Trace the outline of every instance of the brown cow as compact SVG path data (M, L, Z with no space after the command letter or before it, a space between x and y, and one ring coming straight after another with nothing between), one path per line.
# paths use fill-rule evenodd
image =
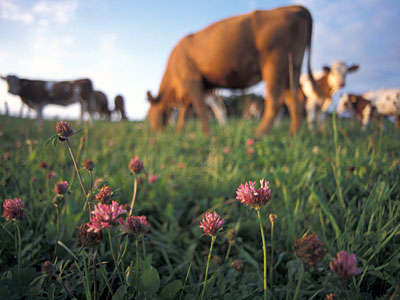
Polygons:
M0 77L8 83L8 92L21 98L22 102L35 110L37 114L37 122L41 123L43 117L42 113L44 105L53 104L66 106L76 102L81 103L81 109L80 122L83 118L84 112L88 110L89 103L93 101L93 86L90 79L82 79L71 81L59 81L61 82L51 81L34 80L24 79L13 75L9 75L6 77Z
M114 103L115 104L114 111L115 112L120 115L122 121L127 119L125 111L124 100L124 99L121 95L117 95L115 98Z
M246 14L233 17L217 22L198 32L184 37L176 46L170 56L160 87L158 96L154 98L149 91L147 95L151 105L147 115L152 129L158 129L165 125L169 110L175 106L179 106L178 130L182 130L185 122L185 113L192 102L201 123L203 132L210 133L206 118L206 108L204 96L208 91L214 88L245 89L263 80L267 83L266 88L268 97L265 101L265 108L262 119L257 131L258 136L267 132L281 104L280 99L285 92L289 95L284 98L290 112L291 120L290 131L295 134L300 126L302 106L296 98L299 87L299 77L305 49L308 48L308 74L313 82L310 64L310 50L312 34L312 18L310 12L302 6L292 6L263 11L256 11ZM293 93L288 92L292 81Z

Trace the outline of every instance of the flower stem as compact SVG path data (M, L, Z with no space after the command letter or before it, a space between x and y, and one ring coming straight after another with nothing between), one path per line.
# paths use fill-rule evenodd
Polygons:
M271 252L270 257L271 255L270 263L271 261L269 271L270 283L271 289L273 285L273 269L274 263L273 259L274 249L274 234L273 236L274 230L274 222L272 222L271 225Z
M92 260L93 266L93 279L94 285L93 290L94 300L97 300L97 289L96 268L96 261L97 249L94 249L93 252L93 262Z
M139 279L139 249L138 240L138 236L136 236L136 262L135 266L136 288L136 298L139 299L139 287L138 283Z
M55 263L57 249L59 237L60 227L60 208L58 204L57 207L57 211L56 228L56 237L54 249L53 256L53 260Z
M90 192L94 191L93 190L93 175L91 170L89 170L90 180Z
M21 277L21 235L18 221L15 222L17 233L17 241L18 245L17 256L17 269L18 285L20 298L22 298L22 294Z
M146 249L144 237L142 234L142 241L143 255L143 259L145 262L146 258Z
M227 262L229 257L232 245L233 242L229 242L228 247L225 258L225 260L223 261Z
M83 192L86 197L87 195L81 176L79 170L78 165L72 150L69 140L68 136L66 139L66 140L71 157L73 161L76 172L81 186Z
M76 299L71 293L62 280L61 276L59 275L55 277L57 278L56 279L64 289L69 297L69 299Z
M293 296L293 300L296 300L298 298L302 282L304 274L304 264L302 263L301 262L300 273L298 281L296 288L294 298Z
M184 289L185 289L186 283L188 279L190 271L192 264L192 262L191 262L188 268L187 274L186 275L185 280L182 287L179 300L183 299L182 298Z
M130 207L130 210L128 216L131 216L132 214L133 208L135 201L137 190L137 178L135 175L134 182L133 195Z
M112 238L111 234L110 229L107 229L109 238L109 243L111 252L115 267L115 271L116 270L121 281L122 283L123 281L119 271L118 265L114 251L112 242Z
M261 235L262 239L263 247L264 268L264 279L263 283L264 291L264 300L268 299L267 298L267 260L266 245L264 231L262 223L261 216L259 209L257 209L257 214L260 226Z
M209 264L213 247L216 237L217 236L212 236L212 238L209 252L208 257L206 268L205 275L203 291L202 290L201 298L199 299L203 300L206 288L208 273L209 268Z

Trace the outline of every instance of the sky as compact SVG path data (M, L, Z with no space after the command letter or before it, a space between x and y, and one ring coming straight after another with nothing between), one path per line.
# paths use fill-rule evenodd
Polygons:
M188 34L201 30L212 23L231 16L250 12L256 9L267 9L295 4L305 5L310 11L314 19L311 66L314 72L336 60L342 61L350 65L356 63L360 65L359 71L348 75L346 85L342 92L362 93L372 89L400 87L400 36L399 32L400 0L296 0L292 1L276 0L204 0L200 1L152 0L145 1L131 0L61 0L57 1L39 0L0 0L0 76L13 74L22 78L48 80L71 80L81 78L91 78L95 88L107 94L110 108L114 107L114 97L118 94L124 95L128 118L132 120L143 120L150 105L146 99L146 90L157 94L170 52L179 40ZM44 118L78 118L80 110L78 103L65 107L50 105L44 108ZM6 101L10 113L17 116L22 106L20 99L7 93L7 84L0 80L0 112L4 113ZM247 91L265 95L264 84L260 83Z

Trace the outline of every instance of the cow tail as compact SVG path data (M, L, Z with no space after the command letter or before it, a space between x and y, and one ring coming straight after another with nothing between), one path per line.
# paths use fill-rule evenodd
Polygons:
M312 84L314 90L318 92L318 94L320 94L320 90L313 76L313 74L311 68L311 47L312 37L313 21L312 17L309 11L307 10L309 18L309 20L308 24L309 24L308 28L307 37L307 41L306 46L308 55L307 62L307 70L308 76Z

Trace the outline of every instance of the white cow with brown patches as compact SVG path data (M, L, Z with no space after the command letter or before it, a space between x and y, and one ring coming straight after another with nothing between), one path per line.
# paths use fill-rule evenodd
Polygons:
M314 77L317 83L318 90L316 90L306 74L300 75L300 84L305 97L305 104L307 116L307 122L309 129L312 129L315 121L320 122L324 120L324 115L331 103L333 94L341 88L345 86L346 75L359 69L359 65L347 66L344 62L334 61L330 67L324 66L322 71L315 73Z
M382 127L382 120L383 116L392 116L395 120L395 127L398 128L400 124L400 89L382 89L378 90L370 91L361 95L343 95L340 100L336 111L341 115L344 111L348 111L356 115L362 122L364 130L367 126L371 116L377 116L379 125Z
M362 126L362 130L366 129L371 118L374 108L370 100L368 100L361 95L351 94L343 94L340 99L336 110L339 115L345 114L343 112L348 112L355 117L361 122Z

